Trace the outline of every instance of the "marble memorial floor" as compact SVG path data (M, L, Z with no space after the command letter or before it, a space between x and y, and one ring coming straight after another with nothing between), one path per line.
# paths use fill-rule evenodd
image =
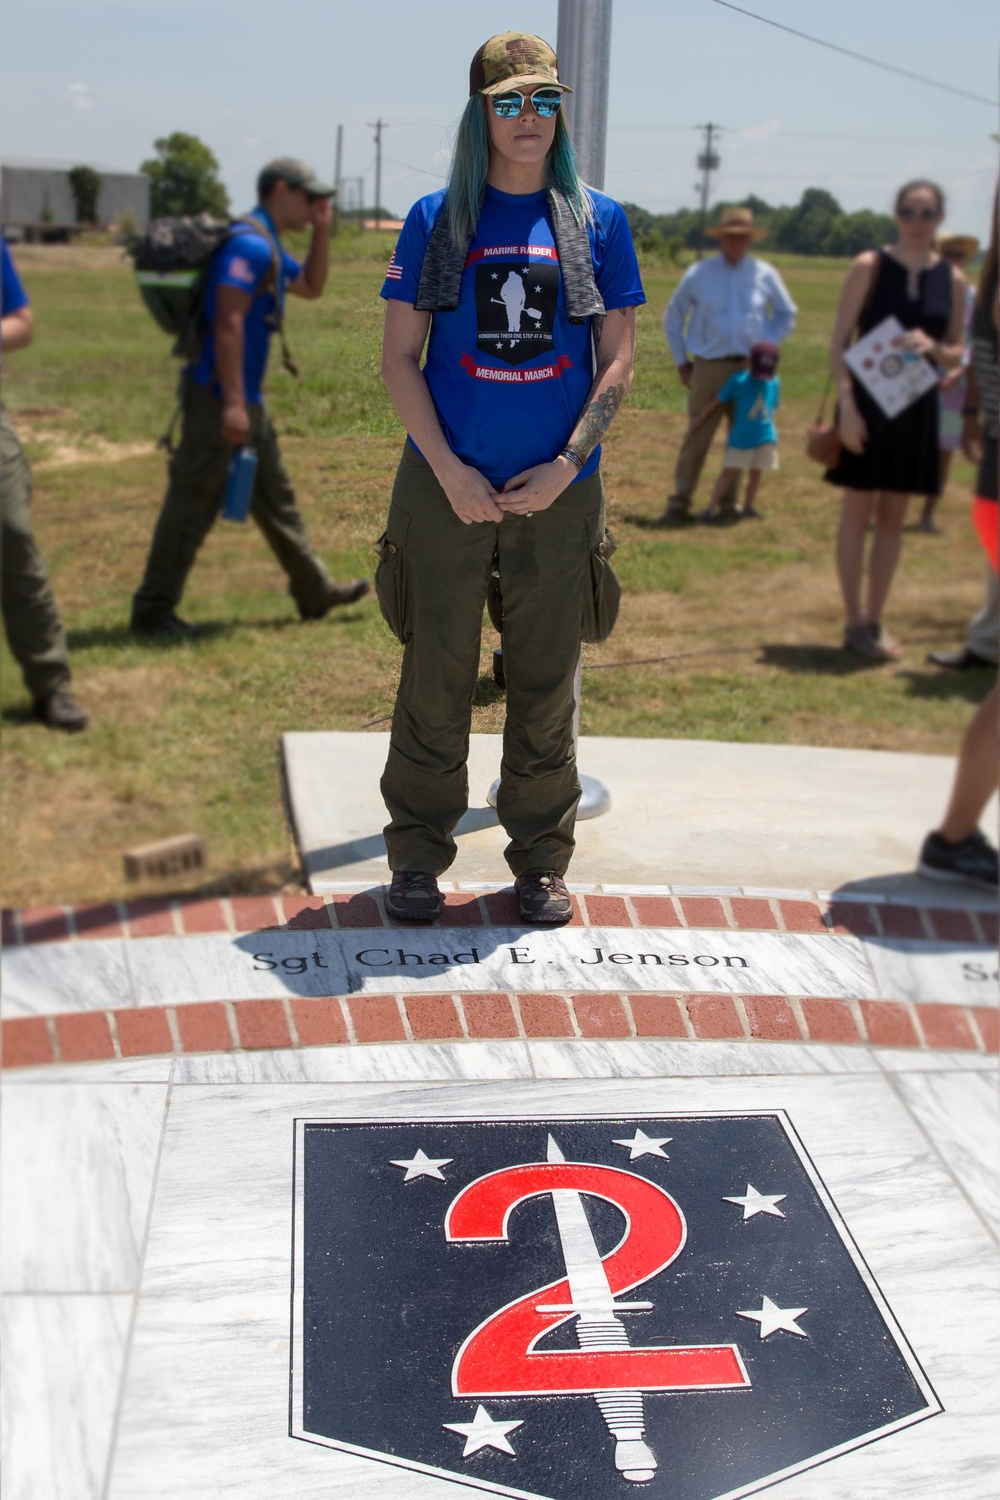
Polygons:
M510 891L453 887L441 926L428 930L390 926L379 886L304 898L258 897L39 909L4 913L2 1151L3 1494L6 1500L424 1499L470 1493L719 1500L764 1488L783 1500L874 1500L892 1496L985 1500L996 1493L1000 1405L997 911L986 900L959 905L781 889L578 887L573 924L553 933L518 926ZM441 1238L444 1211L489 1146L502 1171L548 1172L568 1202L559 1140L586 1142L588 1182L620 1182L662 1206L672 1190L689 1226L676 1281L659 1269L643 1308L664 1306L706 1265L721 1279L685 1338L702 1347L716 1323L752 1394L788 1420L751 1424L718 1469L735 1397L703 1392L639 1397L661 1468L629 1484L589 1436L594 1397L457 1399L441 1366L406 1349L406 1318L384 1363L397 1384L385 1398L387 1462L377 1441L315 1431L323 1357L296 1355L332 1311L309 1311L317 1276L294 1271L324 1183L328 1214L341 1215L339 1167L301 1166L306 1125L351 1151L374 1150L376 1167L357 1167L349 1217L365 1265L387 1264L402 1297L434 1299L433 1273L410 1246L416 1231ZM871 1417L792 1453L787 1430L823 1408L824 1361L859 1337L858 1318L915 1393L892 1420ZM722 1181L732 1131L774 1125L786 1151ZM335 1304L351 1294L352 1339L331 1342L330 1360L362 1365L373 1295L345 1273ZM808 1198L824 1250L789 1250ZM585 1321L569 1265L570 1221L556 1212L575 1312ZM831 1290L833 1245L848 1269ZM857 1369L859 1388L875 1381L867 1355ZM706 1205L696 1185L719 1180Z

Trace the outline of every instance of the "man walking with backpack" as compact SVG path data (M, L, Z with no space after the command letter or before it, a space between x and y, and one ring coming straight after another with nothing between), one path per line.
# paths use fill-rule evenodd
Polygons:
M284 157L265 165L258 177L258 206L213 255L205 289L203 335L199 356L182 376L182 429L179 445L171 457L168 488L154 532L143 580L132 601L131 629L137 634L162 639L189 637L199 632L175 613L198 550L220 513L230 463L235 450L246 445L256 451L257 467L250 512L288 577L289 590L304 620L320 619L333 607L358 601L370 588L368 580L333 581L308 538L261 392L272 332L281 330L285 295L289 293L312 301L319 298L327 281L332 188L319 182L306 163ZM312 226L311 240L304 266L281 247L280 234Z

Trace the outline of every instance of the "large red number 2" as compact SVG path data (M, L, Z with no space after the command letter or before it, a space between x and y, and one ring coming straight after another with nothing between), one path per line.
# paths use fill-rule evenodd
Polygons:
M576 1394L592 1394L613 1389L668 1391L729 1388L750 1385L736 1346L678 1346L599 1350L539 1351L534 1347L543 1335L572 1316L569 1280L565 1278L532 1292L492 1314L469 1335L454 1361L451 1390L456 1397ZM648 1281L672 1262L684 1245L687 1227L679 1207L665 1191L648 1179L621 1169L591 1164L551 1162L514 1166L487 1175L469 1184L452 1202L445 1220L446 1237L450 1242L507 1241L511 1210L527 1199L565 1188L608 1200L626 1216L624 1238L602 1261L612 1297ZM558 1310L540 1309L538 1303L557 1305Z

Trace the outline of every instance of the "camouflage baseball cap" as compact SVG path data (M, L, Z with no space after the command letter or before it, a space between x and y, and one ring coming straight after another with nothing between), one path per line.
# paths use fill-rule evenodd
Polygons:
M336 189L318 179L313 169L302 160L290 157L282 157L268 162L259 172L257 182L258 197L262 199L270 194L278 181L283 181L291 188L301 188L314 197L331 197L335 195Z
M563 92L573 91L558 79L556 54L550 46L538 36L517 32L508 32L491 37L475 54L470 69L470 96L475 94L496 95L514 87L527 88L549 86Z

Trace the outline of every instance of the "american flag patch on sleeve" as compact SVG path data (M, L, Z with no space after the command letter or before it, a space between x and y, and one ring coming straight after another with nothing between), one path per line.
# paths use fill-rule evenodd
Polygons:
M403 269L396 259L396 254L394 249L386 271L386 279L398 281L402 279Z
M248 261L243 256L234 256L229 265L229 275L239 281L252 285L255 279L254 272Z

